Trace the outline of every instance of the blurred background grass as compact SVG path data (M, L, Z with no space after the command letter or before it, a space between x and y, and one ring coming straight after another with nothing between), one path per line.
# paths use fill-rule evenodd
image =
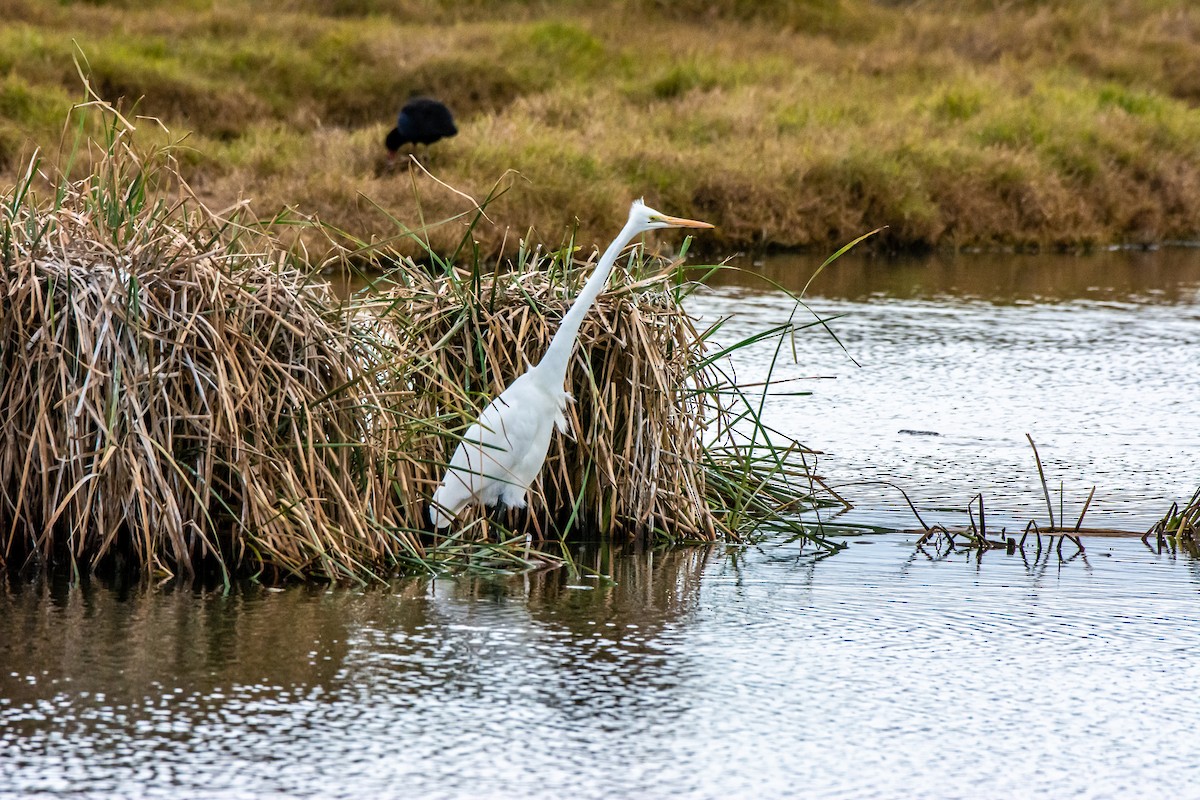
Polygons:
M606 241L632 197L720 226L705 245L719 248L832 247L875 227L888 226L873 246L891 249L1087 246L1197 239L1200 222L1200 15L1189 3L1152 0L1032 2L869 2L865 0L543 2L416 0L112 2L0 0L0 177L10 184L38 146L49 160L65 164L72 136L63 134L70 106L85 98L76 59L98 94L130 114L157 117L168 128L153 134L173 142L183 175L215 209L247 197L267 217L286 205L367 241L396 236L396 218L416 228L467 210L469 202L419 171L386 169L382 140L400 105L413 93L437 96L456 112L461 133L420 155L431 174L480 200L498 181L509 189L472 233L484 252L512 251L531 228L553 247L577 224L585 239ZM426 233L438 250L456 246L465 228L449 224Z

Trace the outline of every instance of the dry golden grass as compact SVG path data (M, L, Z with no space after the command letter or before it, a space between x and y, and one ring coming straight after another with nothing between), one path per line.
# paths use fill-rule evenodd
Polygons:
M31 195L33 176L3 198L0 333L0 541L4 560L16 568L30 560L85 571L98 564L120 562L165 574L258 569L301 575L354 576L420 546L411 535L394 527L389 468L398 447L370 411L386 404L382 387L363 367L391 354L362 352L375 344L371 332L344 319L325 295L264 239L237 230L190 200L184 186L173 204L153 184L165 176L143 166L116 127L106 153L97 158L98 171L75 182L61 182L44 202Z
M132 126L98 101L88 108L105 123L99 143L83 138L78 160L92 169L78 179L38 174L36 162L0 203L0 290L6 299L0 317L0 563L9 568L130 569L161 575L377 577L398 569L531 568L523 533L554 543L572 531L611 539L710 540L774 525L834 548L804 529L797 514L821 488L794 457L798 447L771 448L754 422L680 302L688 289L674 265L633 256L587 317L571 376L573 440L556 439L529 510L484 526L468 523L446 538L428 529L428 498L461 431L491 397L535 360L591 267L570 244L555 254L523 249L516 265L485 267L473 242L480 214L464 228L442 224L460 237L461 263L428 253L431 264L419 264L385 248L382 256L398 265L372 288L343 304L275 234L290 226L252 224L208 211L173 167L174 147L139 156ZM335 256L322 267L381 257L379 246ZM420 241L439 226L401 226L403 238ZM308 222L292 240L297 247L326 229Z
M718 251L764 246L831 249L865 231L888 226L875 242L882 247L1079 247L1116 242L1157 242L1200 237L1200 13L1185 0L1064 0L1054 3L815 0L652 3L642 1L463 3L417 0L193 4L0 2L8 23L0 32L0 172L17 173L34 143L50 151L79 82L72 58L80 56L104 98L164 119L175 131L193 131L194 152L180 155L186 176L213 208L249 194L260 208L298 207L363 240L390 236L389 221L362 198L369 198L405 221L420 217L408 175L383 170L382 136L409 92L435 93L458 114L460 134L422 155L432 173L477 197L510 169L523 177L490 212L499 226L477 231L482 247L495 253L532 227L553 241L572 228L599 230L633 197L717 224L718 233L704 242ZM419 194L433 219L440 215L438 190L424 184Z
M618 269L618 279L601 295L583 325L568 382L576 401L567 411L573 437L554 436L545 467L533 487L529 511L510 514L506 522L546 537L573 529L616 539L653 538L715 539L723 526L709 502L702 435L709 423L720 415L719 398L707 390L718 380L714 370L703 368L706 346L678 300L676 271L668 264L638 279ZM593 264L563 264L558 257L534 252L510 270L480 271L452 269L449 275L432 276L412 263L376 284L377 293L366 297L363 308L396 324L398 337L419 361L410 369L405 418L435 421L452 435L430 437L416 461L430 466L417 482L426 497L439 479L460 435L487 402L538 359ZM461 519L477 518L479 509Z

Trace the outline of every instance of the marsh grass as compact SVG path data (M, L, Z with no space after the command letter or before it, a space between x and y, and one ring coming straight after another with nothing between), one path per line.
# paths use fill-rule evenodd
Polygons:
M428 258L420 264L378 243L362 243L291 211L261 222L243 205L216 215L199 200L177 170L177 145L140 149L134 137L150 126L152 143L171 136L146 118L134 125L109 105L94 99L72 112L74 177L32 163L0 202L0 290L7 300L0 317L0 559L9 569L125 570L161 576L297 578L376 579L396 571L521 571L564 563L568 535L653 545L788 531L828 549L835 546L799 523L802 510L838 502L809 471L803 448L761 426L761 404L772 383L740 388L720 365L741 345L714 351L682 303L693 288L676 260L650 258L633 248L584 325L571 374L573 437L556 439L527 513L471 518L447 536L428 530L427 500L462 432L486 401L537 358L595 261L571 240L555 250L524 246L513 264L485 261L473 243L484 209L409 228L392 218L400 239L420 240ZM368 291L340 301L318 272L382 258L395 264ZM314 263L298 237L278 238L296 229L328 239L336 257ZM429 233L448 226L460 233L458 248L440 256ZM790 323L758 336L784 340L796 330Z
M809 470L803 446L762 425L761 401L775 387L769 378L757 387L739 387L723 364L751 339L717 351L708 342L719 325L701 330L685 309L686 296L700 284L685 279L686 242L678 259L646 256L641 247L628 250L582 326L568 381L574 400L567 412L571 435L553 437L546 464L532 488L529 510L488 517L478 508L459 516L466 527L480 530L467 538L486 538L494 527L501 537L528 533L536 540L560 540L570 534L644 543L702 541L786 531L826 547L834 546L799 523L804 510L842 502ZM396 265L350 302L351 315L372 315L391 325L410 353L402 415L429 426L426 446L412 460L428 467L412 480L421 498L430 495L460 437L485 405L539 358L598 256L579 249L571 239L551 251L524 241L513 263L488 265L473 253L462 264L429 248L425 264L392 253L385 256ZM479 211L465 231L458 254L466 253L485 211ZM753 337L784 341L796 329L789 323Z
M1127 536L1131 533L1109 529L1083 528L1083 522L1095 496L1096 486L1092 487L1083 503L1073 527L1068 527L1066 512L1066 490L1060 482L1058 497L1058 513L1056 518L1052 495L1037 447L1031 435L1027 435L1049 516L1041 524L1033 518L1025 526L1019 539L1005 529L988 531L984 497L982 493L972 497L965 508L969 523L967 528L954 530L940 524L927 525L907 494L900 490L923 530L916 546L921 549L927 544L933 545L939 555L953 553L959 550L974 551L979 559L988 551L1003 550L1010 555L1019 552L1024 559L1032 551L1035 563L1045 554L1048 559L1054 553L1060 561L1068 560L1087 551L1081 537L1090 536ZM1068 540L1074 548L1064 557L1063 547ZM1043 536L1047 540L1043 548Z
M689 465L700 464L702 414L691 369L702 345L689 321L670 297L669 271L636 281L624 273L624 286L606 291L585 323L570 379L577 400L567 411L575 442L556 437L540 478L530 516L540 535L576 527L624 537L651 536L657 531L680 531L694 538L715 539L716 528L704 501L704 488ZM454 271L422 281L419 270L408 272L384 297L388 316L404 325L403 335L429 362L411 375L414 405L411 416L441 423L454 434L461 434L485 404L537 360L588 269L563 265L556 255L532 254L518 262L514 270L459 274ZM452 436L438 438L428 461L440 468L458 441Z
M1142 537L1143 543L1153 537L1160 551L1168 543L1173 547L1177 545L1190 547L1194 554L1200 546L1200 488L1181 508L1179 503L1173 503L1168 511Z
M105 109L106 126L92 158L95 168L76 179L38 172L37 160L3 199L0 221L0 293L6 298L0 319L0 539L2 560L15 569L31 563L79 572L123 565L163 575L215 573L227 581L232 569L338 578L366 572L420 546L411 535L393 526L389 454L400 449L366 411L385 404L380 383L363 365L383 361L373 332L344 318L296 262L252 230L208 212L170 169L169 150L144 161L131 146L132 126Z

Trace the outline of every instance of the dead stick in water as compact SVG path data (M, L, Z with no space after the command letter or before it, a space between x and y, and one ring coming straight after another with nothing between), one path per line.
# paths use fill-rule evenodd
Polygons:
M978 493L978 497L980 516L980 538L986 540L986 526L985 519L984 502L982 493Z
M1092 501L1096 487L1093 486L1085 503L1075 527L1075 531L1078 533L1081 527L1085 515Z
M1035 459L1042 485L1050 519L1050 529L1056 528L1052 505L1043 469L1042 463L1035 444L1031 436L1027 433L1026 435L1035 455Z

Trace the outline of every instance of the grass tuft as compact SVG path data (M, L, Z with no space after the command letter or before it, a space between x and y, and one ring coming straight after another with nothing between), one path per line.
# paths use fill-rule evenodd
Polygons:
M1169 510L1142 537L1143 542L1147 542L1149 538L1153 536L1160 551L1165 543L1171 542L1172 547L1176 544L1189 547L1194 554L1200 546L1200 488L1182 507L1177 503L1173 503Z
M132 130L115 112L98 104L91 107L107 121L94 169L75 181L59 176L43 180L34 161L22 181L0 199L0 291L6 299L0 318L0 554L13 567L31 563L82 570L120 564L161 574L256 571L334 578L361 575L418 544L392 525L387 454L396 449L369 411L384 404L381 387L363 368L383 345L370 330L340 316L321 288L272 240L210 212L194 198L172 169L169 149L143 160L130 145Z
M763 429L755 399L744 394L719 366L736 347L715 355L683 304L693 285L682 280L678 263L646 257L635 248L618 266L615 276L583 324L568 384L576 402L567 410L573 436L554 438L541 476L532 486L530 508L487 523L547 540L574 534L648 542L716 539L747 534L766 525L800 531L799 516L815 502L833 501L809 473L799 445L774 446ZM486 267L469 253L463 266L430 253L434 269L403 258L353 303L354 313L371 313L390 323L411 354L405 401L398 409L405 420L424 420L429 433L412 463L425 465L412 479L420 498L430 495L461 435L486 403L538 359L593 265L592 257L581 261L571 241L552 253L525 244L511 267ZM484 515L477 509L459 518L468 526Z

